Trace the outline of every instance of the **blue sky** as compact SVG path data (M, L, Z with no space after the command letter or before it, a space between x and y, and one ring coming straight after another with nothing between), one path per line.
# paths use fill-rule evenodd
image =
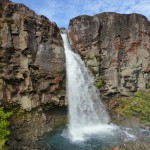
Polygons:
M24 4L33 10L38 14L40 15L44 15L50 19L52 21L56 22L59 27L68 27L69 21L72 18L76 17L76 16L85 14L89 15L93 15L97 13L104 12L115 12L128 14L129 13L139 13L145 15L150 21L150 0L42 0L44 1L38 0L12 0L13 2L22 3Z

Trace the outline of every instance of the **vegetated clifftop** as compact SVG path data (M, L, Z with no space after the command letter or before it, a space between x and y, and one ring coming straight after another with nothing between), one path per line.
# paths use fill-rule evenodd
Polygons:
M34 12L22 4L18 4L4 1L0 1L0 99L6 102L13 103L17 103L21 105L23 109L31 110L31 109L43 104L51 103L55 103L57 105L64 105L65 103L64 81L65 69L65 58L63 44L60 33L59 29L55 23L50 21L44 16L39 16Z
M97 82L102 80L103 86L101 89L101 93L103 96L103 98L109 99L113 99L113 97L128 96L132 95L135 92L140 89L145 90L149 88L148 84L150 81L150 24L146 17L142 15L138 14L123 14L113 13L103 13L97 14L93 16L86 16L88 15L79 16L70 20L68 35L72 48L76 50L81 56L85 61L95 76L97 80Z
M5 108L10 109L14 111L11 121L10 130L11 128L11 134L9 138L11 140L7 144L9 148L7 149L34 149L35 141L46 132L51 130L60 124L64 123L66 115L66 108L58 106L65 106L65 58L63 44L59 29L55 23L48 20L46 17L37 15L37 14L22 4L18 4L5 0L1 0L0 3L0 105L5 106Z

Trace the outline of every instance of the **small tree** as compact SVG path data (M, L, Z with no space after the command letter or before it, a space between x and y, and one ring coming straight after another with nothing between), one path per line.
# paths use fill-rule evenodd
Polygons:
M9 123L9 119L8 121L9 118L12 114L12 112L4 112L3 108L0 107L0 148L1 150L6 140L6 138L10 133L8 129Z

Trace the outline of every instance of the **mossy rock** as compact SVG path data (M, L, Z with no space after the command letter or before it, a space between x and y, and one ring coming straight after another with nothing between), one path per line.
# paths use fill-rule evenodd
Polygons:
M66 125L68 120L66 119L68 118L65 118L59 122L55 122L53 125L53 129L55 129L64 128Z
M22 119L23 115L25 114L25 110L24 110L20 108L20 109L14 111L13 114L12 119L14 120L18 120Z

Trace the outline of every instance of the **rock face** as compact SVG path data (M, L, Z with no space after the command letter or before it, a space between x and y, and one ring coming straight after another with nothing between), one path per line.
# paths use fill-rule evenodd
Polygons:
M103 148L100 150L149 150L150 149L150 145L149 142L145 143L144 143L140 141L138 142L134 142L136 143L131 142L125 143L121 145L117 146L113 146L109 148Z
M34 12L25 6L21 4L17 4L7 1L0 1L0 97L1 101L20 104L23 109L30 110L41 105L49 103L54 103L57 105L64 105L65 103L64 80L65 68L65 57L64 52L63 43L61 38L59 29L55 23L50 21L44 16L39 16Z
M52 130L52 129L66 121L66 107L59 107L61 106L65 106L65 58L63 44L59 29L55 23L50 21L44 16L39 16L34 12L25 6L21 4L16 4L5 0L1 0L0 3L0 105L2 105L6 108L14 111L14 114L11 119L11 123L10 128L11 134L7 143L9 149L21 150L25 149L34 149L35 141L41 136L45 133ZM57 111L54 109L57 104Z
M79 53L84 60L95 76L97 80L102 80L104 84L102 88L101 87L101 92L104 98L109 98L121 96L130 96L134 92L135 92L139 89L145 90L149 87L147 85L150 81L150 24L146 17L138 14L129 14L129 15L113 13L103 13L92 16L81 16L74 18L70 21L68 35L72 48Z
M42 109L38 111L33 111L30 113L22 115L19 113L12 118L11 129L12 129L11 134L8 141L6 143L8 150L37 150L37 148L39 144L37 141L43 136L43 133L46 133L51 131L59 127L63 127L66 124L67 120L67 111L66 107L55 106L46 109L43 111Z

